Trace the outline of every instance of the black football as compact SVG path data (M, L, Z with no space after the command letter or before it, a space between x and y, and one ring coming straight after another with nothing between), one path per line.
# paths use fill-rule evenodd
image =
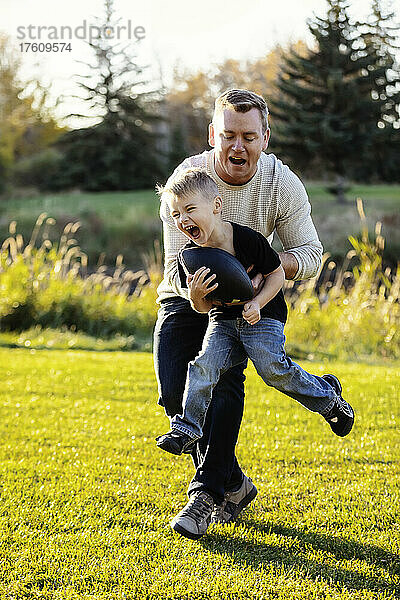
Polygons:
M193 274L200 268L204 266L210 269L210 275L215 273L218 287L207 295L207 299L215 300L223 303L242 302L252 299L254 295L253 285L243 265L232 255L224 250L218 248L204 247L197 246L184 249L180 251L181 261L187 274Z

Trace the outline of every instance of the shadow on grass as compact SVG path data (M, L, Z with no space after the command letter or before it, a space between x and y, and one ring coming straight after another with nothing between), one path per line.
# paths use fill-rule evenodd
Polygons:
M343 538L331 536L304 530L297 528L271 524L265 525L253 520L238 522L263 534L273 534L284 537L294 544L294 548L284 548L273 543L266 544L237 539L228 538L217 531L211 531L208 536L200 540L201 545L209 551L223 555L230 556L235 562L248 566L258 567L270 563L279 563L290 568L297 567L300 575L312 580L321 580L330 585L339 586L345 586L350 589L358 590L383 591L394 593L396 598L400 598L400 588L394 583L390 583L382 577L363 573L325 563L323 558L314 560L305 556L310 550L327 552L337 560L350 560L354 559L366 562L372 567L382 569L389 576L400 576L400 559L398 555L387 551L379 547L361 543Z
M118 352L150 352L148 345L139 345L127 348L100 348L76 345L70 347L62 346L33 345L28 347L21 344L14 343L0 342L0 348L15 349L42 351L84 351L100 353L111 352L109 353Z

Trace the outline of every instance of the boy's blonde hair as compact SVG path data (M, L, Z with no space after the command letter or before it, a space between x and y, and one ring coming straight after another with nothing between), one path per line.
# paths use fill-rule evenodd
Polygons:
M192 194L199 193L207 199L212 200L219 195L218 188L215 182L207 173L204 169L198 168L189 168L179 172L167 182L166 186L157 186L157 190L158 194L174 196L180 198L186 197Z

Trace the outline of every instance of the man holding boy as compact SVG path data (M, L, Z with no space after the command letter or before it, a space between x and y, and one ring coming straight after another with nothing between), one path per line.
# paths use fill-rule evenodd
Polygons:
M248 90L229 90L216 99L213 121L209 127L209 142L213 149L187 159L175 170L173 176L183 169L191 167L202 167L216 183L223 203L223 218L251 228L268 237L276 230L284 249L279 257L287 279L303 279L315 276L321 264L322 248L310 215L310 206L305 189L295 174L272 154L265 154L269 139L268 112L264 99ZM189 502L172 522L198 537L205 533L210 521L230 522L255 496L257 491L251 480L243 474L235 457L235 448L243 412L244 394L244 371L246 360L223 373L215 388L204 426L203 435L191 454L197 471L188 488ZM208 323L208 315L193 310L188 299L188 292L180 284L177 259L178 252L188 239L175 227L166 200L162 196L160 212L164 229L165 261L164 279L158 288L160 308L154 336L154 358L161 402L169 418L182 413L182 400L188 364L198 355Z

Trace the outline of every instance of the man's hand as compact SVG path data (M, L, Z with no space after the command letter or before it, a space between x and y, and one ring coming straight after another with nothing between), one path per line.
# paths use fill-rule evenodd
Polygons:
M260 314L260 307L259 303L255 300L251 300L244 305L243 313L243 317L249 324L253 325L259 321L261 317Z
M262 274L261 273L257 273L253 278L251 281L253 286L254 291L254 295L257 295L260 290L262 287L264 282L264 278ZM254 265L250 265L247 270L247 274L248 272L249 274L254 267Z
M285 279L289 280L293 279L298 271L299 267L299 263L293 253L287 252L280 252L279 255L281 262L281 264L285 272Z
M217 282L213 283L216 277L215 273L209 276L210 268L202 267L196 271L194 275L188 275L187 280L190 300L196 305L202 302L207 294L215 290L218 286Z
M292 253L288 252L282 252L278 253L285 273L285 279L289 280L293 279L297 272L299 268L299 264L296 258ZM261 273L257 273L251 281L253 285L255 295L257 295L261 289L263 285L264 281L264 277ZM254 267L252 264L247 270L248 274Z

